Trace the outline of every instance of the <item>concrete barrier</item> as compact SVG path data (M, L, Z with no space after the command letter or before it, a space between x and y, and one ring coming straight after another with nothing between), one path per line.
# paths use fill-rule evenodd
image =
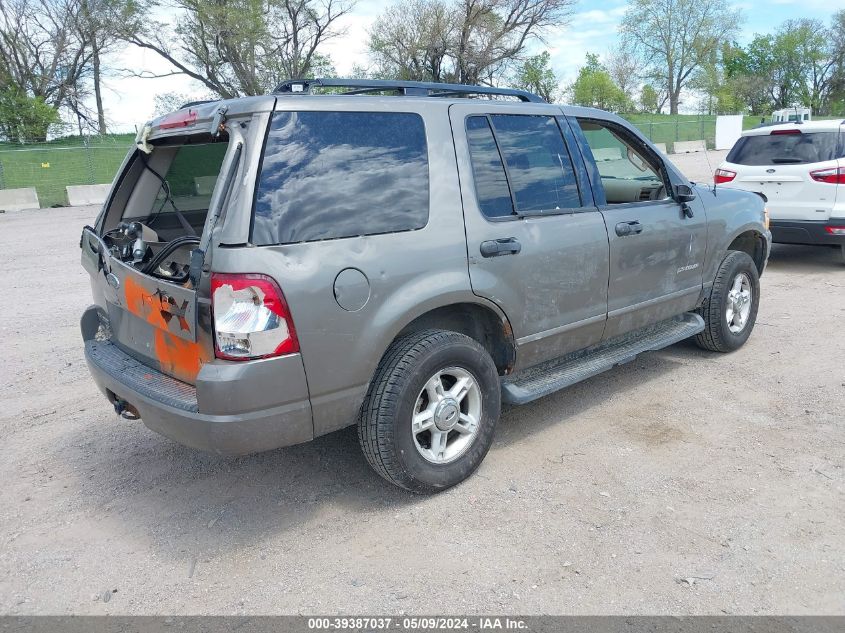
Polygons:
M665 155L668 153L667 149L667 145L664 143L654 143L655 147L662 153Z
M28 209L38 209L40 206L36 190L35 188L19 188L15 189L0 189L0 210L7 211L14 211Z
M694 140L692 141L676 141L673 145L673 153L677 154L704 151L707 149L705 140Z
M70 206L79 206L104 204L112 184L99 184L97 185L86 185L66 186L68 201Z

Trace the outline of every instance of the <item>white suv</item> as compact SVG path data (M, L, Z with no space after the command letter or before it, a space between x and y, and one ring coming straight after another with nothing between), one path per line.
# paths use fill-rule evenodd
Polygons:
M716 171L714 177L716 185L761 193L767 198L773 242L782 243L839 246L845 260L845 120L836 120L789 123L761 127L745 131Z

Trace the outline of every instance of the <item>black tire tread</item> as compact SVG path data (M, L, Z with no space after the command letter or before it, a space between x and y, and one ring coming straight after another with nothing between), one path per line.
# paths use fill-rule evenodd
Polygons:
M386 409L395 411L402 394L400 382L426 352L437 345L458 342L471 345L483 351L480 345L473 339L457 332L444 330L422 330L404 335L392 344L379 364L361 408L358 425L358 435L362 450L371 467L381 476L393 484L414 492L430 492L434 490L412 484L411 479L398 462L394 449L393 426L382 419Z
M745 260L754 268L754 262L748 254L742 251L729 251L719 268L711 290L710 296L705 299L702 305L697 311L704 320L705 324L704 330L695 336L695 343L703 349L716 352L728 352L734 350L723 337L724 331L722 327L722 309L721 309L723 294L728 291L728 286L734 262Z

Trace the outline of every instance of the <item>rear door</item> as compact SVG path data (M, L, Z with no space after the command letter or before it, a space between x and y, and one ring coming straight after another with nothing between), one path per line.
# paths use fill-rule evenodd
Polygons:
M727 162L736 166L736 177L729 186L762 193L767 197L770 217L776 220L828 220L836 200L838 187L816 181L812 177L812 172L838 167L837 150L840 134L834 130L815 130L796 126L791 128L781 128L742 137L728 155ZM735 170L730 165L726 169Z
M497 303L507 315L514 330L520 366L528 366L598 342L604 330L607 302L608 246L604 222L593 201L586 175L573 168L572 149L564 137L571 134L559 109L548 105L521 104L508 107L477 102L450 106L450 115L458 162L466 230L469 270L473 292Z
M204 138L174 145L158 145L149 155L136 152L130 159L116 182L103 217L104 239L90 229L84 230L81 241L83 266L90 274L94 298L108 326L111 342L142 362L182 381L194 383L202 364L213 358L213 343L198 330L200 305L196 288L181 279L186 270L192 250L198 246L207 214L223 192L214 190L220 171L236 161L235 152L228 152L234 145ZM170 259L175 267L169 271L181 280L176 282L163 278L168 272L146 270L143 263L134 264L123 255L119 257L112 236L119 236L119 222L139 222L145 227L146 246L163 250L163 245L178 237L190 236L195 240L174 251ZM113 248L105 248L107 241Z
M707 224L704 206L699 199L690 203L689 213L669 195L668 175L662 165L662 159L629 129L618 122L596 118L578 118L572 120L573 129L584 141L587 162L595 161L598 182L594 188L607 228L610 245L610 274L608 292L608 318L604 339L611 338L670 317L693 308L701 295Z

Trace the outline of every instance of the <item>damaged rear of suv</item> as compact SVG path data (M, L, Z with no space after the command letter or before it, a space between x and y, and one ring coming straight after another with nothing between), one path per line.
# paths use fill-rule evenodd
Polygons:
M122 417L141 418L147 426L183 444L217 452L240 454L308 440L313 436L308 391L294 327L279 285L267 275L225 271L226 261L213 262L217 252L248 241L256 168L275 98L259 97L227 103L196 104L152 123L139 134L136 147L126 159L94 227L85 227L81 239L82 263L90 275L95 303L83 314L82 327L87 363L98 385ZM262 359L254 363L230 361Z

